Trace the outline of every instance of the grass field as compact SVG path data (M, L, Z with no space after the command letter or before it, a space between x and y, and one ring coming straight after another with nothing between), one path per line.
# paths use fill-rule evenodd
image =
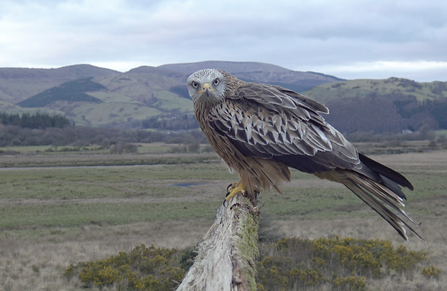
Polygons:
M62 275L67 266L75 262L102 259L141 244L167 247L184 248L197 244L212 224L216 208L221 205L228 184L235 181L237 176L228 172L213 154L161 154L109 155L102 154L36 155L21 154L11 157L0 156L0 163L3 167L14 165L82 165L90 161L90 165L135 164L135 166L15 168L4 168L0 170L0 284L0 290L82 290L81 285L75 278L68 282ZM264 236L296 236L310 239L335 235L366 239L388 239L397 245L403 243L408 249L428 251L430 263L443 270L441 279L428 279L419 274L411 278L404 278L396 275L371 282L367 290L442 290L447 284L444 274L447 270L447 249L445 245L447 224L447 150L435 152L372 156L376 160L390 166L404 174L414 185L415 191L404 191L408 198L406 210L415 221L423 223L417 231L428 241L424 244L411 234L409 242L404 242L391 227L345 188L337 184L317 179L313 176L293 171L293 181L282 187L284 194L261 193L261 214Z

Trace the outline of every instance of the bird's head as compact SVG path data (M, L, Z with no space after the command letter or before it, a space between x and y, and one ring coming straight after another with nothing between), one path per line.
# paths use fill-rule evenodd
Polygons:
M223 101L225 97L226 83L226 75L229 73L215 69L204 69L196 72L189 76L187 80L187 83L189 94L195 104L200 104L204 103L210 106L215 105Z

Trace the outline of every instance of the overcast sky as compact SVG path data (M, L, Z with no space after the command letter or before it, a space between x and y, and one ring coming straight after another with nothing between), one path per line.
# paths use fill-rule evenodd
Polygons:
M56 0L0 0L0 67L53 68L76 64L90 64L124 72L142 65L156 66L169 63L180 63L212 60L265 62L300 71L314 71L349 79L402 77L420 81L447 81L447 0L404 0L400 1L380 0L364 1L342 0L301 1L261 0L254 1L198 0L185 1L111 0L62 1Z

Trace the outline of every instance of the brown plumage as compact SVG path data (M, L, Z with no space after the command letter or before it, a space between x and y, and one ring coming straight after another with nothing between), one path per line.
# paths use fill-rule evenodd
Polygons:
M400 186L413 190L413 186L405 177L391 169L384 166L359 153L353 145L346 140L342 134L325 121L320 113L328 113L328 109L320 103L285 88L264 84L244 82L224 71L215 69L205 69L193 73L187 80L189 93L194 102L194 107L197 120L202 130L217 153L230 168L236 170L240 176L240 182L230 189L229 199L239 191L245 191L249 196L266 189L273 188L280 192L279 186L283 181L290 182L289 167L312 174L320 178L342 183L388 222L404 239L408 240L405 227L422 239L408 224L405 219L413 222L402 209L405 196Z

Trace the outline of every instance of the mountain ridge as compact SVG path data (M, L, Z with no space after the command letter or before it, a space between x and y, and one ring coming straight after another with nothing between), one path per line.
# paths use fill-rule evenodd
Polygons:
M158 129L170 129L176 124L173 120L188 120L193 114L193 105L188 93L185 82L190 73L199 69L214 67L225 70L246 81L267 83L284 87L304 94L335 109L335 113L327 117L328 121L340 124L340 128L349 131L359 130L352 120L347 125L333 119L337 110L342 111L348 106L352 112L356 112L357 108L362 108L364 114L378 114L367 109L375 104L362 99L374 98L384 106L393 107L386 117L395 124L391 127L383 127L394 131L407 126L416 129L425 124L435 128L447 123L435 111L434 106L445 106L441 101L447 96L447 82L420 83L402 78L391 78L383 80L346 80L321 73L295 71L271 64L247 62L204 61L196 63L168 64L156 67L150 66L140 66L123 73L90 65L75 65L52 69L0 68L0 110L8 113L39 112L64 115L79 125L136 128L154 125ZM339 114L337 118L347 120L345 115ZM430 99L431 104L421 104Z
M143 119L155 116L176 116L180 114L192 114L192 102L189 97L185 83L190 73L199 69L213 67L226 70L247 81L269 83L287 87L293 90L302 91L323 83L336 81L340 79L322 74L307 73L294 71L270 64L249 62L203 61L198 63L168 64L156 67L152 66L140 66L123 73L116 71L84 64L67 66L53 69L7 68L0 68L0 110L13 113L43 111L48 113L61 114L65 115L78 124L97 126L116 126L122 124L126 126L133 126ZM100 84L102 88L84 88L81 93L76 86L84 87L84 78L91 78L90 82Z

